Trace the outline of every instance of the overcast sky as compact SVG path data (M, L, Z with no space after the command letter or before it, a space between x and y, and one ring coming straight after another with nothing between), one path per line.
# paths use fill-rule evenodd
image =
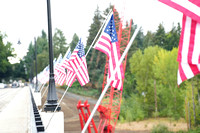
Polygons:
M167 32L172 28L173 22L176 26L179 21L181 24L182 14L175 10L161 3L156 0L51 0L52 27L53 35L55 28L62 30L67 40L67 43L70 43L75 32L80 37L86 42L88 34L88 30L94 16L94 12L98 4L100 11L104 11L108 7L110 3L115 5L120 14L124 13L124 19L129 21L132 17L134 23L142 26L144 34L149 30L155 32L159 24L159 23L163 23ZM1 33L5 33L8 36L6 40L11 42L15 46L16 50L20 57L24 56L27 52L21 48L27 49L27 48L31 41L33 41L35 37L41 36L41 31L44 30L47 34L47 7L46 0L0 0L0 14L1 12L0 29ZM16 41L20 40L22 44L19 46Z

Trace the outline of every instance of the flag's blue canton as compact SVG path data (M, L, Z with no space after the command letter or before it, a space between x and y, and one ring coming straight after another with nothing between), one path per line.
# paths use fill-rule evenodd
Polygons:
M54 65L56 62L56 58L54 58L53 63Z
M49 65L48 65L45 70L48 71L49 69Z
M111 43L116 42L118 41L117 37L117 33L116 32L114 19L113 15L112 15L110 20L107 25L104 31L105 32L110 35L111 39Z
M77 53L80 58L84 56L85 55L84 46L82 42L79 46L79 52Z
M76 47L77 50L78 48L78 53L77 54L79 57L80 58L84 56L85 55L84 46L82 42L81 43L81 39L80 39Z
M68 60L71 56L71 51L69 51L66 57Z
M60 56L58 60L58 63L61 63L62 60L62 56Z

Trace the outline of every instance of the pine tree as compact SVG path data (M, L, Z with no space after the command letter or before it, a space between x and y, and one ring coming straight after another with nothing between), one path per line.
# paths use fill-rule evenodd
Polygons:
M66 39L62 31L61 30L56 28L55 33L53 37L54 54L56 58L57 57L58 57L60 53L63 55L64 55L67 49Z
M165 30L162 24L159 24L159 25L154 37L153 38L153 45L156 45L162 48L166 49L166 45L167 47L166 42Z

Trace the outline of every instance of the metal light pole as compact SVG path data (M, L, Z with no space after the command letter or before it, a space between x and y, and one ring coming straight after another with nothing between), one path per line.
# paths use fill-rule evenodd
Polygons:
M36 38L34 38L35 44L35 68L36 72L35 70L36 74L36 79L35 92L39 92L38 88L38 84L37 73L37 49Z
M49 63L50 67L49 84L48 93L47 97L47 101L44 108L44 111L51 111L53 112L56 108L58 104L57 102L58 98L56 92L54 76L53 59L54 55L53 54L52 34L52 30L51 19L51 15L50 0L47 0L47 6L48 22L48 32L49 48ZM57 111L61 110L61 109L60 105L57 109Z

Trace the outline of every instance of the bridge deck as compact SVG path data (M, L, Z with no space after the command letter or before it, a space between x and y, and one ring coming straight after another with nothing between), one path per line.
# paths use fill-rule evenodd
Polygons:
M30 91L29 87L25 87L23 88L10 88L0 89L0 101L4 101L4 104L1 104L0 111L0 133L26 133L31 132L30 121L30 112L31 107L30 100ZM6 99L5 94L7 94L9 98L10 99L4 100ZM15 90L15 94L14 92Z

